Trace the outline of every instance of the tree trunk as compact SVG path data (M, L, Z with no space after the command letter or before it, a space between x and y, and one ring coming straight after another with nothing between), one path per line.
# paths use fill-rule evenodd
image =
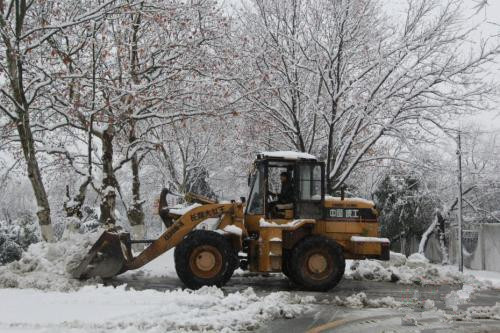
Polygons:
M132 184L132 202L127 213L128 218L132 231L132 236L137 239L144 239L145 235L143 204L140 198L140 183L139 170L140 160L135 151L131 160L131 166L133 179ZM137 75L138 65L138 46L137 46L139 37L138 33L141 22L141 13L139 12L134 18L132 26L131 61L131 75L135 84L139 84L140 82ZM136 139L135 129L136 123L131 117L130 124L129 142L132 146L137 138ZM136 244L135 250L140 250L142 246L138 244Z
M64 208L67 217L71 217L75 216L79 219L83 219L82 207L85 201L87 188L91 181L89 176L80 186L77 194L72 198L69 190L69 186L66 187L66 195L68 200L64 204Z
M128 210L127 214L129 222L131 226L132 232L132 236L137 239L143 239L145 235L144 219L143 202L140 197L140 182L139 171L140 161L135 151L131 159L131 166L133 179L132 180L132 202ZM135 122L131 120L130 124L131 128L129 137L129 141L132 145L136 141L135 130ZM139 250L140 246L135 248Z
M100 218L100 222L105 225L111 227L116 224L116 216L115 212L116 206L117 182L113 167L113 144L114 132L113 125L109 124L107 129L104 131L101 139L102 143L103 154L102 158L103 164L103 172L102 197L100 207L101 213Z
M445 236L445 224L446 220L445 216L448 216L458 203L458 198L455 198L453 202L449 206L443 210L442 214L440 210L436 211L435 218L433 222L429 226L422 236L419 246L419 253L423 254L429 237L436 229L439 233L438 235L443 256L443 263L448 263L449 261L446 241ZM474 189L476 185L473 185L466 190L462 192L462 195L465 195Z
M144 219L143 202L140 197L140 189L139 166L140 162L136 154L134 154L131 161L132 175L133 173L132 192L133 197L132 199L132 203L129 207L127 214L129 222L131 226L133 238L140 239L144 239L145 235Z
M43 240L50 242L54 240L53 228L51 224L50 207L37 159L33 135L30 125L29 112L29 104L26 100L23 79L23 62L20 58L19 39L22 32L23 24L27 9L25 1L21 1L20 3L16 2L15 9L16 13L15 32L16 40L13 44L10 39L4 34L2 35L5 48L5 53L7 61L10 87L12 92L12 98L16 104L16 124L18 133L27 167L28 176L31 183L37 204L37 215Z
M327 147L326 168L326 172L325 172L327 184L326 185L326 190L327 194L333 194L331 190L332 186L331 175L330 177L331 170L331 166L333 155L333 124L329 124L328 142Z
M35 151L33 138L28 117L27 112L18 113L20 118L17 124L17 128L27 167L28 176L30 180L38 207L37 214L40 226L42 238L46 241L50 242L54 241L54 236L53 229L51 224L50 207L46 191L43 182Z

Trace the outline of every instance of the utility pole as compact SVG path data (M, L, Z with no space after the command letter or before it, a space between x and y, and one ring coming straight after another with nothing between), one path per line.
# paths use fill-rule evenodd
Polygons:
M461 140L461 134L459 129L457 140L457 150L456 155L457 153L458 169L458 227L459 255L458 257L459 271L463 273L463 251L462 234L463 236L462 229L462 163Z

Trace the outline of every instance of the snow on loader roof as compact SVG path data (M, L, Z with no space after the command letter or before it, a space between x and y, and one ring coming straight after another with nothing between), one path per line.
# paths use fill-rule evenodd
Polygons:
M313 155L307 153L291 151L275 151L273 152L262 152L257 155L260 157L283 158L283 159L292 160L306 159L311 160L317 160L317 158Z

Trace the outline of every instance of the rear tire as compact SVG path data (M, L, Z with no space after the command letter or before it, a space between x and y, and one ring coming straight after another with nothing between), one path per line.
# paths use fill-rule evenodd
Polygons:
M237 265L238 258L229 241L223 236L213 231L201 230L194 230L188 234L180 244L175 249L174 253L175 265L178 277L188 288L197 289L203 286L210 286L214 285L220 287L229 281Z
M290 279L294 282L306 289L314 291L326 291L333 288L339 283L343 276L345 268L345 260L343 254L342 248L333 240L323 236L313 235L305 238L294 247L290 255L289 268Z
M289 278L290 277L289 270L289 259L290 255L289 254L289 250L283 249L282 258L282 273Z
M283 273L288 279L292 284L296 285L300 284L298 282L294 280L294 277L292 273L291 275L291 263L290 265L291 250L289 250L283 249L282 274Z

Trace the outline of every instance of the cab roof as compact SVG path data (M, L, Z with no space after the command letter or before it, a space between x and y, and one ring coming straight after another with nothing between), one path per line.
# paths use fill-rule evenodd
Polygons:
M276 151L272 152L262 152L258 154L257 155L257 159L275 159L295 161L296 160L304 160L317 161L317 158L313 155L307 153L291 151Z

